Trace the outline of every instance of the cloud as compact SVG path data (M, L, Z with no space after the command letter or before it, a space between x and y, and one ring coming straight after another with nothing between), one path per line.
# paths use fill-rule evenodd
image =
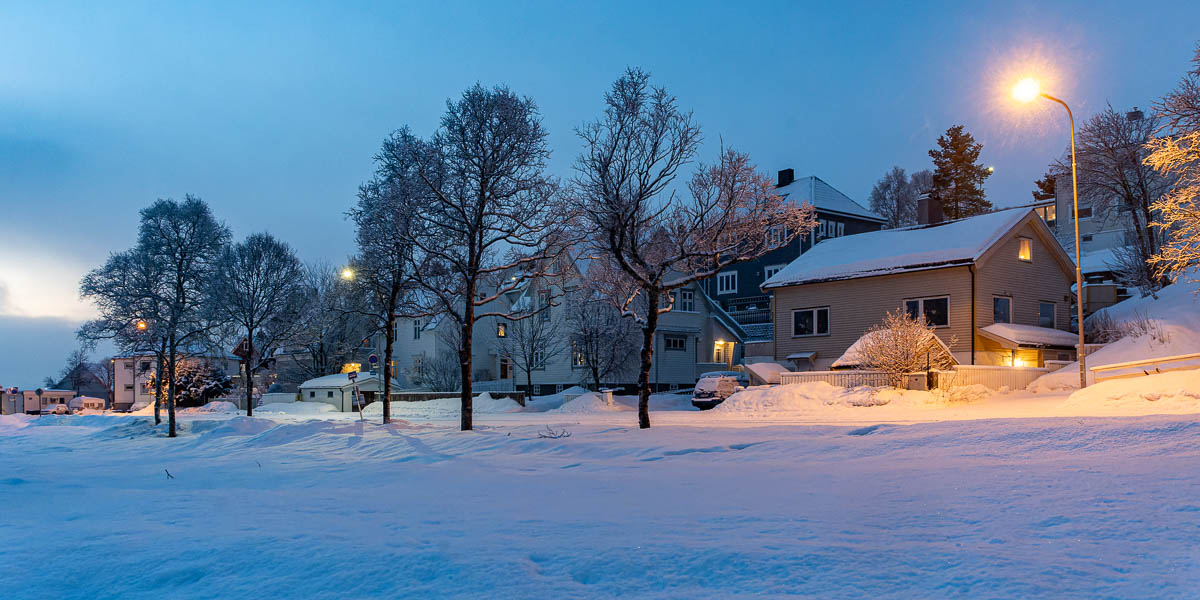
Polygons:
M71 350L79 347L80 343L75 336L79 323L72 320L50 317L28 317L0 315L0 339L6 343L0 344L0 386L7 387L17 386L23 389L33 389L40 385L44 377L58 374ZM110 344L105 343L98 346L92 354L93 359L110 355L115 351Z

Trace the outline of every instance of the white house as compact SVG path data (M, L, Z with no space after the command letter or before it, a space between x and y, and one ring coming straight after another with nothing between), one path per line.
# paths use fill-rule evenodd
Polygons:
M308 380L300 384L299 388L301 402L322 402L333 406L343 412L351 412L359 410L354 397L354 391L356 384L360 397L358 401L360 406L364 406L378 399L382 391L382 380L376 372L363 372L357 374L357 380L351 380L350 375L346 373L333 374ZM400 384L393 378L392 383L393 396L399 392Z

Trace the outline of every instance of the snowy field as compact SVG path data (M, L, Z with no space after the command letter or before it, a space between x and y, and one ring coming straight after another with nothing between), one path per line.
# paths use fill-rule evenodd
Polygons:
M1194 597L1200 576L1200 415L953 420L905 425L889 424L901 412L911 421L982 417L1016 404L1031 413L1200 412L1190 380L1168 381L1165 375L1141 389L1181 387L1182 394L1148 397L1109 386L1107 405L1080 408L1068 395L1013 394L925 407L921 396L891 399L897 405L854 406L853 394L831 397L828 390L775 396L777 419L763 414L763 398L750 398L723 411L691 412L678 396L657 396L656 428L640 431L627 403L609 409L593 397L541 399L540 413L484 402L478 431L462 433L439 412L387 426L303 404L267 406L254 417L194 411L181 417L181 438L166 439L141 416L0 417L0 547L9 571L0 581L0 598L547 598L646 597L678 598L783 596L916 598L1111 597ZM779 423L806 420L861 424L797 426ZM547 424L571 437L541 439Z

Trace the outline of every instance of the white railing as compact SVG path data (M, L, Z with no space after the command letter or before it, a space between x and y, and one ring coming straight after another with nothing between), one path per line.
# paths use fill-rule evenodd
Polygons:
M1200 353L1187 354L1095 366L1090 368L1097 382L1109 379L1136 377L1184 369L1200 369Z
M822 371L788 372L780 373L780 384L785 385L823 381L832 385L844 387L854 387L863 385L872 386L889 386L888 375L882 371L864 370L841 370L839 371Z
M1023 390L1036 379L1055 370L1048 368L971 365L958 365L952 370L937 370L937 387L942 390L953 386L982 385L991 389L1000 389L1006 387L1012 390Z

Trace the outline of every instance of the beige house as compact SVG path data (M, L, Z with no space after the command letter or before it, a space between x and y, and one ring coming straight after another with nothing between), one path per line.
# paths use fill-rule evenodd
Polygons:
M1014 209L948 222L867 233L822 241L763 284L763 291L773 293L774 359L791 362L800 370L826 370L872 326L880 322L888 311L904 310L914 315L923 315L960 364L1040 366L1047 360L1074 359L1074 334L1070 334L1074 264L1040 216L1030 209Z

